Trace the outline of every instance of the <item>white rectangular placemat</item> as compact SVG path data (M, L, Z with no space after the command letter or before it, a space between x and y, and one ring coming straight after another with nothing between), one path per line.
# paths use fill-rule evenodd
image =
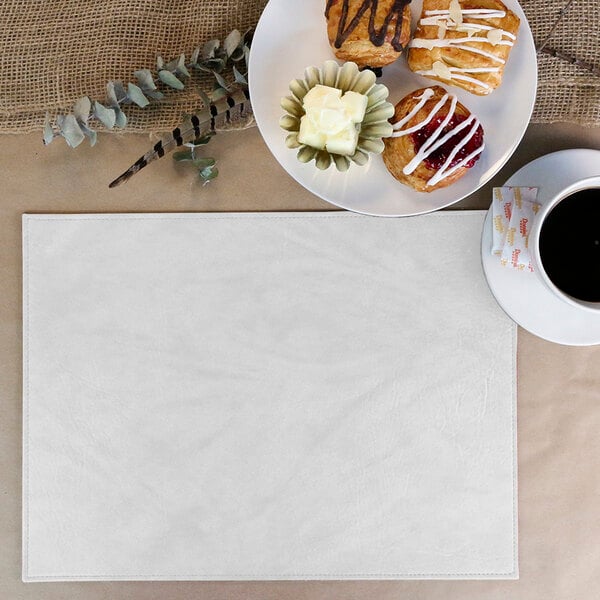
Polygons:
M483 212L442 213L407 219L384 219L337 213L54 215L24 215L24 451L23 580L89 580L517 578L515 406L515 327L490 296L479 263Z

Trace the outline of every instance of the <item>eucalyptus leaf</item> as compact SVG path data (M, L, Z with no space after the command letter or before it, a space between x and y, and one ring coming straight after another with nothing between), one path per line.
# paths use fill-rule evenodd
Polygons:
M77 120L83 123L87 123L89 115L91 108L91 103L90 99L86 95L77 100L73 107L73 114Z
M122 129L126 126L127 122L127 118L124 112L118 106L114 108L114 110L116 119L115 120L115 126Z
M165 69L171 72L175 72L177 68L179 60L179 58L177 58L170 61L165 65L164 64L164 69Z
M136 104L140 107L143 108L149 104L149 101L144 94L140 88L136 85L132 83L128 83L127 94L130 99Z
M212 93L212 97L213 101L216 101L228 96L229 92L225 89L217 85L213 91Z
M110 105L114 107L118 107L119 103L123 101L128 97L122 83L117 81L109 81L107 85L107 94Z
M239 47L235 49L233 53L230 55L230 59L234 62L238 62L242 60L245 56L245 47L243 46L239 46Z
M206 133L195 139L191 142L188 142L183 145L194 149L199 146L207 144L210 140L216 133L215 131L207 131Z
M218 49L220 45L220 41L218 39L214 39L209 41L205 43L202 49L202 57L205 59L213 58L217 49Z
M155 85L151 71L148 69L142 69L134 72L134 75L137 79L140 86L143 91L156 90L156 85Z
M190 61L191 64L196 64L200 55L201 48L199 46L195 48L191 56Z
M230 57L238 47L242 41L242 37L240 33L236 28L228 34L223 43L224 48L228 57Z
M245 77L239 72L235 66L233 66L234 81L241 84L246 85L248 83Z
M160 70L164 68L164 61L160 55L158 55L157 58L157 70Z
M164 94L158 90L156 89L152 90L146 89L142 90L144 91L145 95L155 100L160 100L164 98Z
M208 73L212 73L214 71L208 67L207 67L205 63L196 63L195 65L194 63L194 68L200 71Z
M203 90L199 89L198 93L203 103L204 107L204 108L208 109L211 103L211 99L210 98Z
M114 86L114 82L110 81L107 84L107 98L110 105L114 107L118 106L118 102Z
M180 90L184 89L184 85L172 72L165 70L167 69L163 69L158 72L158 76L161 81L167 85L175 89Z
M98 101L94 101L94 105L93 112L94 116L106 127L110 130L115 126L116 118L115 112L112 108L108 108L104 106Z
M206 157L200 157L202 158L197 158L193 160L193 165L198 168L202 170L203 170L209 167L214 167L215 163L216 162L214 158Z
M220 58L214 58L196 64L195 68L202 71L211 73L220 72L224 70L226 64L224 60Z
M219 73L223 71L226 65L226 61L221 58L214 58L209 60L204 63L205 66L212 71Z
M43 135L43 141L46 146L51 143L55 137L53 129L51 124L50 119L49 113L46 113L46 116L44 124Z
M119 81L115 81L113 84L115 94L118 104L128 99L127 93L123 84Z
M212 137L216 135L216 132L212 131L208 132L202 136L194 140L194 145L196 146L208 144Z
M86 124L81 124L83 123L79 122L80 127L84 135L88 138L90 142L90 146L94 146L96 144L97 140L97 133L96 131L89 128Z
M186 77L190 77L190 74L185 65L185 55L181 54L177 64L176 67L176 72L185 76Z
M250 28L244 32L243 37L243 42L245 46L250 47L253 39L254 33L254 28Z
M188 151L178 151L173 153L173 159L178 162L185 161L190 161L194 160L193 152L190 150L186 150Z
M229 86L225 80L220 74L215 72L214 75L216 80L220 87L224 88L226 91L229 87Z
M70 114L65 116L61 114L57 119L57 124L61 134L64 138L69 146L73 148L77 147L85 138L85 136L81 128L74 115Z
M214 166L210 166L200 170L199 174L201 178L205 181L209 181L216 178L219 173L218 168Z

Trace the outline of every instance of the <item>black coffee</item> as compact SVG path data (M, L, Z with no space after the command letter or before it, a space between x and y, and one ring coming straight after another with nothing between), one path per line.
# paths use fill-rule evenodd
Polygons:
M540 232L540 255L544 270L556 287L572 297L589 302L600 302L600 188L589 188L568 196L557 204L547 216Z

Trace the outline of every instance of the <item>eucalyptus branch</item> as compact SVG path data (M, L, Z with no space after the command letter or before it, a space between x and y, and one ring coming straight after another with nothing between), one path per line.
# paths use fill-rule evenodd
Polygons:
M212 157L204 157L197 154L198 150L209 142L215 132L210 132L200 138L184 144L189 149L173 153L173 159L178 162L191 162L193 166L197 171L199 177L205 184L216 178L220 172L216 166L216 160Z
M194 50L188 62L184 53L167 63L158 55L155 74L146 68L137 70L133 73L137 83L108 82L106 100L100 102L85 96L76 101L71 113L58 115L53 123L47 113L43 134L43 142L48 145L57 137L63 137L69 146L76 147L87 137L93 147L97 140L97 132L89 126L90 121L98 121L108 130L123 129L127 123L127 118L123 106L134 104L141 108L145 108L153 101L161 101L166 95L156 87L155 77L165 89L183 90L185 85L184 81L192 78L192 73L209 73L215 78L215 89L213 93L228 87L223 74L227 68L232 68L235 79L245 79L236 66L244 64L247 71L250 44L252 37L252 30L247 31L243 36L238 30L233 30L221 43L219 39L211 40Z

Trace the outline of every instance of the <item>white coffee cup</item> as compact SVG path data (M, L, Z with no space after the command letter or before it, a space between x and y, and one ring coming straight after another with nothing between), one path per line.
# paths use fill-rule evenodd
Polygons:
M600 196L600 175L579 180L561 190L552 198L541 206L534 220L529 237L529 246L531 250L535 272L539 275L545 285L558 297L569 304L588 310L600 313L600 302L591 302L575 298L557 287L552 281L544 268L540 250L540 235L546 219L550 213L559 203L577 192L589 189L597 189ZM600 277L600 264L597 272L590 273L590 276Z

